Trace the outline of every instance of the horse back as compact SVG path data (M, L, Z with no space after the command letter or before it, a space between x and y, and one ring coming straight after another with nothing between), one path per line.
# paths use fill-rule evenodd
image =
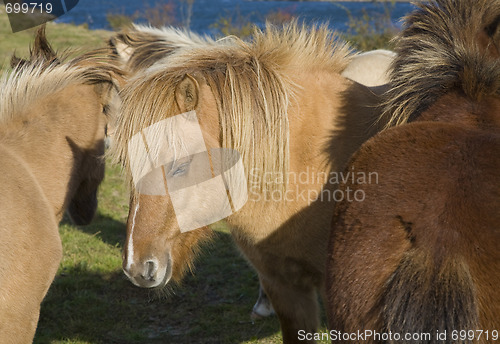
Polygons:
M498 209L500 205L500 137L490 132L469 129L445 123L427 122L416 122L383 132L366 143L353 157L350 164L350 170L377 173L377 181L370 183L356 183L360 179L348 181L342 188L362 191L366 198L360 202L342 201L337 208L333 225L327 274L330 299L330 327L343 331L356 331L360 329L374 329L380 332L419 333L430 332L435 340L437 331L470 330L492 330L500 327L500 296L496 289L499 281L500 261L500 213ZM372 337L366 342L379 342Z

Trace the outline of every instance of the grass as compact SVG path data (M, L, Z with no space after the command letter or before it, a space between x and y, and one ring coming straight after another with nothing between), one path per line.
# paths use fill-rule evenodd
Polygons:
M394 9L395 4L395 0L388 1L372 0L381 12L379 13L372 13L367 11L365 7L361 9L362 15L360 18L355 17L347 8L340 4L335 4L341 9L345 11L348 19L346 32L342 33L342 38L350 42L353 47L360 51L368 51L376 49L393 49L391 39L397 34L398 30L392 23L391 18L391 14Z
M219 222L214 228L218 234L217 240L206 247L198 262L196 273L187 277L181 286L174 287L166 296L135 287L125 279L121 270L121 251L125 236L125 222L127 214L127 193L117 166L107 166L106 178L100 189L98 215L90 226L76 227L64 220L60 227L64 256L56 278L43 304L37 332L34 343L108 344L159 343L281 343L277 318L262 319L253 324L250 320L250 311L257 295L258 281L255 274L237 251L224 224Z
M37 332L34 340L35 344L66 344L205 343L251 343L262 344L282 343L278 320L274 317L251 322L250 312L258 294L258 280L255 273L237 251L223 222L214 225L218 236L213 243L205 247L203 254L199 258L195 274L187 276L182 285L173 288L169 295L161 295L133 286L124 276L121 270L121 253L125 235L125 223L128 211L128 195L118 167L107 164L105 180L100 188L98 213L92 224L85 227L77 227L64 220L60 226L64 255L57 275L42 305ZM77 48L86 49L101 46L112 33L104 31L90 31L80 26L49 23L47 27L48 38L56 49ZM32 30L14 34L10 32L6 16L0 14L0 62L7 63L14 49L21 56L26 56L32 37Z

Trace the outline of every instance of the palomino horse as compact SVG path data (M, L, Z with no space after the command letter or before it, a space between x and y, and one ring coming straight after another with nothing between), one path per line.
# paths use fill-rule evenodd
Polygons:
M110 39L109 44L116 56L121 68L126 71L129 76L140 72L150 67L176 50L185 47L190 47L202 45L227 44L231 44L231 37L224 38L216 42L208 37L201 37L192 32L179 30L171 27L157 28L140 25L134 25L133 27L120 32ZM267 296L260 286L258 299L253 308L252 313L252 318L265 317L274 314L274 311ZM112 138L114 134L114 125L108 123L108 135L106 139L110 147Z
M191 47L195 45L210 45L219 44L227 39L220 40L219 43L207 36L202 37L190 31L180 30L172 27L158 28L135 24L133 26L117 34L109 40L109 44L119 59L122 68L127 70L128 74L134 74L150 67L176 50L185 47Z
M335 334L339 342L385 343L414 341L429 343L491 343L497 341L500 324L500 175L500 0L436 0L420 4L418 9L406 19L406 26L397 40L397 55L391 77L392 87L388 94L386 113L392 123L409 123L384 131L363 145L350 162L348 169L360 173L377 173L378 182L363 184L351 179L340 188L364 193L364 202L341 202L336 208L330 241L327 278L328 309L330 330L348 334L369 330L373 335L348 341L346 335Z
M109 40L108 44L113 53L120 68L125 71L129 77L143 71L178 49L195 45L212 45L217 42L208 37L202 37L190 31L186 31L171 27L159 28L135 24L130 28L128 28L118 33ZM115 130L115 126L112 122L108 123L107 142L111 145L112 138ZM228 42L230 39L222 40ZM222 41L217 44L222 44Z
M39 315L40 305L56 273L62 254L61 242L58 231L58 224L67 208L76 224L87 224L92 220L97 204L96 194L98 186L104 175L103 150L104 128L106 120L105 114L113 87L113 78L117 70L112 65L105 62L99 54L88 54L66 62L62 58L58 58L49 46L42 29L38 31L30 61L20 61L11 73L4 74L0 82L0 198L2 206L0 212L0 343L32 343Z
M354 56L349 64L342 73L343 76L357 82L369 87L385 85L389 82L390 67L396 55L393 51L381 49L361 53L358 55Z
M234 240L258 273L260 280L280 320L284 343L300 342L297 331L315 332L319 324L318 294L324 282L327 241L331 216L327 211L335 200L336 172L341 170L350 156L363 142L377 131L379 98L366 88L339 75L349 62L349 50L326 29L308 29L292 24L280 30L269 27L265 32L256 31L250 44L234 38L230 44L196 44L176 50L130 80L122 91L122 105L112 148L115 156L132 175L131 164L136 157L128 145L145 132L155 134L156 124L182 113L196 114L201 131L207 148L225 147L234 149L241 154L248 185L248 201L242 209L227 218ZM208 227L183 232L170 195L156 195L141 193L135 188L132 192L122 268L134 284L143 287L163 287L169 281L179 281L191 265L200 243L212 236ZM191 173L189 160L164 167L164 178L173 178ZM195 204L201 212L211 207L211 203L184 199ZM174 148L182 149L182 144L173 139ZM175 134L181 135L181 128L170 127Z

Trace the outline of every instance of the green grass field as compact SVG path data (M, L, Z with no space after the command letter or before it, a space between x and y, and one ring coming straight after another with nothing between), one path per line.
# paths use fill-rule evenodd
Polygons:
M222 223L214 227L218 233L216 240L206 247L198 262L195 274L187 277L181 286L177 286L162 294L135 287L124 276L121 270L121 251L125 236L125 223L128 210L127 200L128 196L118 167L108 165L105 180L100 189L98 214L91 225L84 227L76 227L65 221L60 226L64 255L58 274L43 304L35 343L72 343L76 344L115 343L280 343L279 326L276 318L265 319L252 324L249 315L257 294L258 281L255 274L235 249L227 229Z
M161 343L281 343L278 320L274 317L251 323L250 312L258 294L258 279L234 246L227 228L221 222L214 227L218 235L212 244L206 246L197 263L195 274L187 276L182 285L174 287L162 295L133 286L124 276L121 270L121 253L125 235L125 223L128 210L128 196L119 168L108 164L105 179L100 188L98 213L91 226L77 227L64 220L60 226L64 255L59 271L42 306L39 324L34 343L110 344ZM105 31L89 31L83 27L49 23L47 27L48 38L56 49L79 48L84 50L101 46L112 33ZM13 50L20 56L26 56L34 30L11 34L5 13L0 13L0 65L7 66Z

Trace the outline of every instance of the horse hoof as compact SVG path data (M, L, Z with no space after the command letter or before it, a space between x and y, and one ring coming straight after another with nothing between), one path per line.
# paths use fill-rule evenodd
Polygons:
M252 321L268 317L275 315L275 312L271 304L267 303L263 302L265 303L258 303L254 306L252 311L251 316Z

